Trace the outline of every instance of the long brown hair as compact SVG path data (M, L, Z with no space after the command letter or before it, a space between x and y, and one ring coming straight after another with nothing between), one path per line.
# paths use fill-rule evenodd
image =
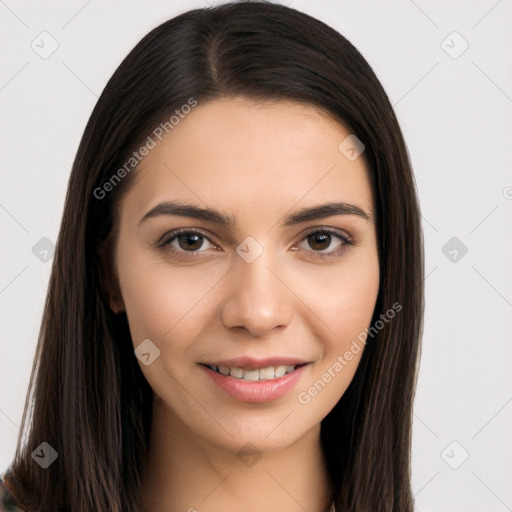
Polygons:
M410 161L397 119L386 94L368 63L350 42L328 25L292 8L263 1L244 1L188 11L156 27L135 46L111 77L92 112L73 163L32 372L15 457L4 475L20 504L28 510L88 512L95 511L132 512L140 511L141 468L145 459L151 422L152 392L134 356L126 314L113 314L106 295L115 276L110 268L119 224L117 214L120 199L133 182L136 170L118 171L158 124L193 99L200 104L215 98L240 96L263 101L270 99L298 101L327 111L362 141L373 188L380 268L380 286L372 324L397 302L402 308L399 315L387 323L368 342L349 388L322 422L321 440L331 478L336 490L336 510L359 512L391 511L412 512L413 504L410 482L410 459L412 410L423 318L423 250L419 208ZM31 453L44 441L58 453L58 458L45 470L33 461ZM30 407L34 407L25 442L24 437ZM116 172L122 179L111 181Z

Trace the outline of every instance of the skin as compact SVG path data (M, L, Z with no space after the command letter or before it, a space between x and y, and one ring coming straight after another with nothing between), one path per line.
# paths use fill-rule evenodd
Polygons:
M319 109L287 101L258 103L244 98L228 98L198 104L139 164L135 181L119 205L120 230L115 253L116 290L110 296L113 311L126 311L134 348L149 338L161 352L148 366L138 362L154 393L154 417L147 463L143 473L143 504L150 511L182 511L235 512L269 510L321 512L330 505L332 490L320 444L320 423L347 389L360 360L362 349L306 404L298 402L298 393L311 387L351 345L370 323L379 288L379 264L374 220L352 215L334 215L284 228L282 217L303 208L334 201L346 201L373 215L373 198L364 157L349 161L337 148L350 132ZM280 399L263 404L238 401L212 384L198 363L241 356L265 357L275 355L297 356L311 363L294 389ZM138 224L144 214L163 200L177 200L224 211L236 217L239 225L231 231L208 221L163 214ZM207 236L187 250L187 238L175 238L169 247L157 248L156 244L164 234L185 226ZM250 264L238 255L235 248L250 235L263 247L263 253ZM329 227L350 238L352 246L333 236L320 244L308 234ZM249 442L261 457L245 464L237 452ZM179 258L190 253L194 258Z

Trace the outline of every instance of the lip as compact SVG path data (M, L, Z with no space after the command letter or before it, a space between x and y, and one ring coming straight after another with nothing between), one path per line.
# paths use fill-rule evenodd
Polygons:
M216 366L239 367L245 370L252 370L264 368L269 366L290 365L300 365L308 363L308 361L295 357L283 356L276 356L264 358L256 358L249 356L240 356L235 358L211 362L204 362L200 364L209 364L213 366Z
M260 381L247 381L230 376L225 376L201 364L199 365L206 374L211 383L236 399L240 401L252 403L262 403L276 400L284 396L292 390L297 384L309 366L308 362L293 371L279 378ZM264 363L268 366L273 366L273 364ZM230 359L230 364L234 361ZM290 361L289 357L286 361Z

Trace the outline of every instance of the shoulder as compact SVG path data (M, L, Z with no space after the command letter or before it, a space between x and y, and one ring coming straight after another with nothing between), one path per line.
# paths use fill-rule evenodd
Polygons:
M24 512L24 509L18 507L9 489L7 484L4 479L0 476L0 512Z

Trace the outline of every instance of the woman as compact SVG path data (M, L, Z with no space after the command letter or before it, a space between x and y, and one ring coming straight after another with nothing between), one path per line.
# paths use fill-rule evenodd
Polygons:
M71 173L30 386L34 405L26 444L19 439L15 458L4 476L13 504L26 510L121 511L158 510L413 511L410 478L411 417L423 316L423 253L419 210L411 167L400 128L384 90L366 61L344 37L323 23L296 10L267 2L241 2L190 11L160 25L140 41L111 77L86 127ZM25 429L30 392L22 422Z

